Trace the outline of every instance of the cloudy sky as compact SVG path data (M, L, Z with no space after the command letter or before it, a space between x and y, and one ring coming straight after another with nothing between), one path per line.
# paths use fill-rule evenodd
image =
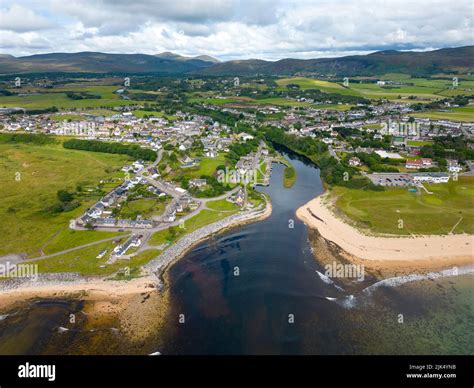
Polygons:
M141 53L152 54L168 51L190 56L207 54L223 60L257 58L274 60L287 57L300 58L326 57L364 53L385 49L422 50L473 44L473 0L440 1L436 0L315 0L311 1L265 0L38 0L0 0L0 53L18 56L51 52L99 51L113 53Z

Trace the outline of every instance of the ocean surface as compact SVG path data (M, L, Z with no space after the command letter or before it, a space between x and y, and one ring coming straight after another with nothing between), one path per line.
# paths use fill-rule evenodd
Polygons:
M456 277L444 272L438 276L395 279L377 284L353 294L323 276L324 269L314 257L308 239L308 229L295 216L296 209L323 191L319 170L310 162L296 155L283 151L297 169L297 182L291 189L282 187L284 166L274 164L270 186L258 189L271 197L273 212L266 220L240 227L203 241L170 269L170 288L171 306L162 330L139 348L127 349L122 337L112 332L83 333L60 330L61 322L53 318L64 309L81 309L77 304L32 305L25 311L12 312L12 316L0 317L0 353L47 353L51 354L100 353L132 353L149 354L158 351L162 354L447 354L474 354L474 276L469 268ZM15 349L16 341L22 344Z

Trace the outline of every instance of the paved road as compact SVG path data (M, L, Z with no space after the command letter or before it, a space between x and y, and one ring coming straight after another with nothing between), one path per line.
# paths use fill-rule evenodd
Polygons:
M57 256L67 253L72 252L76 250L95 245L105 242L114 240L120 238L127 237L129 236L115 236L117 237L113 237L93 242L85 244L62 251L51 254L28 259L25 261L35 261L43 259L45 259Z

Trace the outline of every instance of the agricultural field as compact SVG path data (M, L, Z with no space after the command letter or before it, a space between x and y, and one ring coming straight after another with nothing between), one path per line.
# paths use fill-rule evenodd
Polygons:
M288 84L295 84L299 85L301 89L317 89L327 93L336 93L344 95L350 95L374 99L384 98L394 100L399 100L399 97L404 97L415 96L421 99L430 100L434 100L449 96L453 96L461 94L470 95L474 95L474 81L469 81L461 80L458 87L452 90L452 81L448 79L437 80L418 78L409 78L409 76L396 74L388 74L379 78L381 79L413 83L413 85L386 85L382 86L377 84L375 79L369 83L358 81L354 79L349 81L349 86L345 87L339 83L302 77L284 78L276 81L280 90L284 90Z
M331 195L336 201L337 209L359 227L376 233L406 235L414 234L425 235L435 234L440 235L451 233L474 233L474 177L459 177L458 181L451 180L446 184L433 184L424 186L434 194L428 194L423 190L417 193L410 193L407 189L395 188L390 188L382 192L377 192L337 187L331 191ZM399 220L403 220L404 228L398 229Z
M330 110L345 111L350 110L355 105L347 104L316 104L312 106L317 109L325 109Z
M25 96L0 96L0 107L21 107L27 109L44 109L54 106L60 109L96 109L106 107L110 108L138 103L140 101L128 100L124 100L118 95L113 92L120 87L112 85L109 86L103 85L71 84L50 89L42 89ZM101 98L95 99L85 99L75 100L67 97L66 92L84 92L101 96ZM22 92L21 89L15 91Z
M133 113L135 117L139 118L143 118L144 116L155 117L161 117L165 118L170 121L173 121L177 119L177 117L172 115L168 115L164 112L152 111L138 110L134 110Z
M453 108L444 110L435 111L437 110L420 112L409 114L412 116L417 117L428 118L436 120L447 120L463 122L474 122L474 106L468 106L464 107Z
M284 98L280 97L275 97L259 99L254 99L247 97L240 97L218 98L210 98L194 97L190 98L190 102L206 104L217 105L236 104L247 105L266 105L289 106L308 106L312 104L302 101L298 101Z
M389 99L399 99L399 97L405 97L414 96L422 99L431 100L442 98L434 93L441 91L442 89L433 87L413 86L381 86L374 83L350 83L348 88L356 94L353 95L357 95L371 99L378 99L382 98Z
M0 147L0 185L1 189L0 215L0 233L4 239L0 249L0 255L11 253L24 253L31 257L36 257L44 253L52 253L90 242L114 236L114 234L98 232L69 232L69 221L80 214L100 197L97 193L82 192L78 198L81 205L69 212L52 213L50 209L57 201L57 190L76 191L78 185L97 187L100 181L121 177L120 169L128 160L126 156L64 149L60 144L41 145L2 143Z
M66 121L83 120L83 116L76 114L57 114L59 115L54 115L50 116L51 119L55 121Z
M327 81L308 78L300 77L294 77L290 78L285 78L277 80L276 82L279 86L281 90L286 90L286 86L290 84L295 84L299 86L302 90L309 89L319 89L323 91L332 92L336 93L339 92L344 91L345 87L337 83Z
M199 103L215 105L222 105L234 103L241 103L244 101L253 101L251 102L255 101L249 98L239 97L217 98L216 96L215 98L191 97L188 102L195 103Z

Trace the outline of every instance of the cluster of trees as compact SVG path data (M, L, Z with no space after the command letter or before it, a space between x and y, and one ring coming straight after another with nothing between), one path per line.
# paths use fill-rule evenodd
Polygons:
M203 107L198 104L193 104L191 109L191 113L195 113L196 114L210 117L213 121L221 123L226 125L230 127L234 127L239 118L237 115L227 112L219 111L210 109Z
M318 89L296 90L290 90L285 93L287 93L289 97L293 97L294 98L299 97L303 97L313 99L314 101L321 102L330 101L333 103L339 103L339 102L347 104L364 104L369 105L371 101L362 97L348 95L344 95L336 93L325 93Z
M229 152L230 153L226 154L226 159L231 165L235 165L241 157L246 155L253 151L257 151L259 144L259 140L255 138L256 139L249 140L245 142L240 142L234 143L229 146Z
M70 139L64 142L63 147L67 149L75 149L96 152L100 152L116 154L124 154L136 159L140 159L148 161L152 161L156 159L157 155L155 151L148 149L142 148L137 144L129 145L91 140Z
M201 198L215 197L223 194L232 188L228 184L224 184L218 181L218 180L215 176L203 175L200 176L200 179L205 179L207 184L203 189L195 187L190 187L189 184L190 178L185 175L179 176L177 180L180 184L182 188L189 191L193 196Z
M10 113L10 115L17 115L21 114L32 115L46 114L51 113L55 113L59 111L60 110L56 107L54 106L42 109L29 109L24 111L20 110Z
M420 155L423 157L436 159L437 158L445 159L446 158L450 158L462 161L474 159L474 150L469 147L467 141L461 137L454 137L450 135L436 138L434 144L430 145L426 145L421 148Z
M374 134L363 134L359 137L353 138L347 138L346 140L354 149L358 147L368 147L378 149L383 149L389 151L391 148L391 136L386 135L381 139L374 139Z
M320 141L307 137L297 137L292 135L286 134L284 130L280 128L270 127L264 127L266 139L270 141L284 146L304 155L310 158L312 156L321 155L326 152L327 152L328 148L326 144Z
M17 133L10 134L2 133L0 136L0 143L27 143L39 145L51 144L56 142L56 139L54 137L41 134Z
M0 89L0 96L12 96L16 94L16 93L10 91L6 89Z
M317 165L320 169L320 175L325 184L342 186L352 188L360 188L374 190L383 190L383 188L375 185L367 178L359 175L356 169L344 164L339 163L334 157L330 156L327 150L327 145L317 140L306 137L302 138L291 135L285 133L283 129L270 127L265 127L265 134L267 139L274 143L284 146L297 153L304 155Z
M80 201L74 201L74 193L71 193L66 190L57 190L57 202L46 210L51 213L55 213L68 212L80 206Z
M366 165L367 165L372 172L399 172L398 168L394 166L403 161L404 160L395 160L387 158L382 158L378 155L374 153L373 154L363 153L356 153L355 155Z
M92 99L100 99L103 97L102 96L98 94L94 94L86 92L67 92L65 93L67 97L73 100Z
M440 100L430 102L425 104L419 103L412 105L412 108L416 111L421 111L429 109L437 109L446 108L445 103L450 103L454 105L462 106L466 106L469 102L470 97L463 95L458 95L451 98L447 98Z

